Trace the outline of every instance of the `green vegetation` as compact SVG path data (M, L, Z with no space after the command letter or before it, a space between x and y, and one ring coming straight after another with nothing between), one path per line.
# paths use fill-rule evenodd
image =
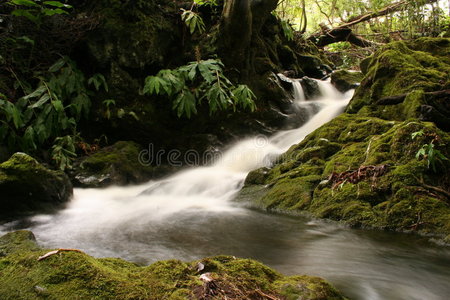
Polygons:
M88 116L91 103L90 97L91 91L87 88L88 84L93 84L97 92L102 86L108 90L104 77L99 73L86 80L83 73L77 68L75 63L67 57L63 57L50 67L46 73L36 75L36 79L40 81L33 91L26 82L18 81L25 95L13 103L4 96L0 101L0 115L4 116L0 123L0 139L13 151L21 150L31 153L54 142L52 156L59 168L63 169L70 166L71 159L75 156L74 137L77 133L77 123Z
M42 18L46 16L52 16L62 14L69 14L68 10L73 7L60 1L51 1L29 0L8 0L6 3L14 7L14 10L10 13L14 16L21 17L25 17L34 23L39 26L42 24Z
M430 172L425 161L415 160L416 152L430 139L426 136L439 136L441 142L438 150L444 155L449 155L445 145L450 144L450 135L438 129L434 124L415 121L395 122L355 115L343 114L315 131L299 144L291 147L273 168L251 172L246 179L246 184L237 200L250 202L253 206L267 210L292 213L306 211L317 217L339 220L354 226L408 231L412 230L444 237L450 234L450 206L447 202L443 183L447 183L450 165L444 160L435 171ZM376 167L386 169L385 173L364 176L365 168ZM421 130L426 134L411 140L411 134ZM361 176L358 181L343 174L357 171L353 176ZM340 175L347 179L340 181L333 181L334 176ZM442 193L435 192L442 188Z
M430 164L434 172L437 172L436 167L437 163L443 164L443 161L449 159L444 155L443 155L441 151L437 150L434 143L439 141L440 137L434 134L429 136L433 139L429 143L423 144L416 154L416 159L420 159L422 157L427 160L427 167L430 168ZM419 136L423 136L425 131L421 130L411 134L411 138L414 139Z
M226 256L218 256L187 263L176 260L160 261L146 267L138 266L120 259L112 258L96 259L84 253L76 251L61 251L42 260L37 259L50 251L37 247L33 234L27 231L16 231L0 237L0 293L3 299L34 299L38 298L57 299L73 299L77 297L84 299L174 299L202 298L210 296L207 285L200 280L200 275L204 273L213 280L215 286L209 286L217 293L215 297L228 298L252 298L267 295L276 298L296 299L300 297L310 299L345 299L329 284L320 278L305 276L284 276L256 261ZM197 271L200 262L204 267L202 272Z
M197 33L201 34L206 31L205 30L205 25L202 18L195 12L191 10L186 10L182 9L182 13L181 17L182 19L186 24L189 29L190 33L192 34L195 32L199 32Z
M223 73L223 65L221 61L216 59L194 61L173 70L160 70L156 76L148 76L145 81L144 93L149 94L157 94L166 95L172 100L173 108L177 113L178 117L185 115L188 118L197 113L197 106L206 101L209 108L209 113L213 114L217 111L231 109L236 110L238 107L252 111L256 108L254 100L256 97L250 89L245 85L234 86L231 82Z

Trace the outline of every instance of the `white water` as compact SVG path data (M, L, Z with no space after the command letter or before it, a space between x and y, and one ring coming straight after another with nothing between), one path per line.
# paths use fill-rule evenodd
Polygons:
M203 212L239 213L244 211L232 205L230 201L239 190L248 172L270 163L270 159L286 151L291 145L299 142L308 134L340 113L348 102L352 94L343 95L338 92L327 82L319 82L319 86L324 96L313 101L305 101L300 83L294 80L296 106L305 106L316 105L320 111L300 128L281 132L269 138L259 136L238 142L223 153L222 158L210 166L194 168L177 173L166 179L129 187L111 187L103 189L75 189L73 199L65 209L55 215L39 215L32 218L33 225L30 229L37 235L40 242L47 247L96 247L90 243L85 245L79 241L96 240L100 233L111 233L134 226L147 226L170 218L176 213Z
M330 223L266 214L234 206L230 201L240 188L247 173L251 170L269 163L270 159L288 149L291 145L299 142L309 133L338 114L348 102L350 95L342 95L333 90L328 83L319 83L324 97L313 101L297 98L294 104L308 111L318 111L301 128L281 132L268 139L260 136L244 140L232 146L223 153L222 159L207 167L200 167L180 172L166 179L128 187L112 187L104 189L74 189L74 198L65 209L54 215L41 215L33 217L27 229L32 230L42 246L50 248L77 248L97 257L113 256L147 264L158 260L175 258L187 261L213 255L223 254L256 259L288 275L299 274L317 275L328 279L350 298L376 300L386 299L433 300L448 299L450 274L450 251L413 236L384 232L353 230ZM23 224L8 224L0 227L0 232L13 229L24 228Z

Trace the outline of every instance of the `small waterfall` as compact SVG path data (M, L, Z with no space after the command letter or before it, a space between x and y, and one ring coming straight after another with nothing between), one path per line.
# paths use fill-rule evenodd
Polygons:
M294 102L299 103L306 101L305 95L300 80L294 80L292 81L293 89Z
M293 144L298 143L309 133L334 117L343 110L351 95L344 96L333 89L328 82L320 83L324 96L318 99L305 101L300 82L293 79L295 97L300 105L308 103L315 105L319 108L319 112L313 116L300 128L281 132L269 138L259 136L243 140L233 145L216 161L209 166L194 168L177 173L165 179L129 187L111 187L103 189L74 189L74 198L65 209L54 215L42 215L33 217L31 221L34 225L30 228L36 234L43 245L49 247L75 247L98 253L95 242L99 239L106 239L108 235L113 236L119 232L127 232L131 229L145 231L175 219L177 215L187 216L191 214L220 212L220 214L241 214L245 209L235 207L230 201L240 189L248 172L259 167L268 165L271 159L283 153Z

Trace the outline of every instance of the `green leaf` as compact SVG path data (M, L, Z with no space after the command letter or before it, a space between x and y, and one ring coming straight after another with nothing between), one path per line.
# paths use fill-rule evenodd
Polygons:
M23 122L22 120L20 111L14 106L12 106L12 112L13 122L16 128L17 129L23 126Z
M98 73L96 74L95 74L90 78L88 80L88 84L94 84L94 86L97 91L99 91L100 87L101 86L103 85L106 92L108 92L108 86L105 78L102 74Z
M418 136L422 136L424 135L424 131L423 130L419 130L421 131L414 132L411 134L411 138L414 139Z
M26 36L20 36L22 37L18 37L17 40L21 40L32 45L36 44L35 43L35 41Z
M107 99L102 102L106 107L112 106L111 105L115 106L115 100L113 99Z
M29 10L21 9L16 9L10 13L14 16L23 17L25 17L31 21L36 24L39 23L39 18L31 13Z
M66 58L61 58L52 65L48 70L50 72L56 72L60 70L67 62Z
M131 111L128 113L128 114L133 117L136 121L139 121L139 117L137 116L135 112Z
M211 69L207 66L209 65L205 63L199 63L198 66L200 73L205 80L209 83L213 82L216 78L214 75L216 73L213 73Z
M193 94L187 89L183 89L182 91L175 100L173 104L173 109L177 111L177 116L180 117L185 114L187 118L190 118L192 114L196 114L197 113L196 106L196 100Z
M232 95L234 101L236 105L240 106L245 109L250 109L250 111L254 111L256 109L256 105L254 101L256 98L255 94L254 94L248 86L244 85L238 85L232 92L233 97Z
M49 94L48 93L44 93L46 94L43 94L39 100L33 104L28 106L28 107L33 109L41 107L41 106L47 102L50 98Z
M54 9L44 8L42 10L43 15L50 16L64 14L68 14L68 12L63 10L59 8Z
M166 91L167 90L163 87L168 84L163 78L156 76L148 76L145 80L145 84L143 90L144 94L160 94L161 88L162 86L162 90Z
M421 156L425 156L425 150L426 149L422 148L421 149L420 148L416 154L416 159L420 159Z
M17 5L21 5L31 7L40 7L40 5L36 3L34 2L36 1L26 0L10 0L10 2Z
M62 3L59 1L44 1L43 4L45 5L54 6L52 7L67 8L72 8L72 6L67 4Z
M23 137L23 140L25 144L26 148L34 150L38 149L37 148L35 141L35 132L32 126L28 126L26 130Z
M40 85L39 87L30 94L23 97L23 98L27 100L31 98L40 97L41 97L43 93L47 91L47 89L45 85Z
M57 112L62 112L64 111L64 107L61 101L60 100L56 100L51 102L53 106Z

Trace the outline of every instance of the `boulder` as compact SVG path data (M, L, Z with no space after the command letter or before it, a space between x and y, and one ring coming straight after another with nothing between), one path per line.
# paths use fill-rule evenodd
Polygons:
M342 221L352 226L416 232L433 236L450 243L450 192L448 188L450 181L450 148L448 90L450 86L450 39L440 38L422 38L411 42L394 42L383 47L371 57L363 61L361 68L365 75L345 113L320 127L279 157L271 168L259 169L249 173L244 186L236 200L264 210L292 213L306 212L316 217ZM335 83L341 75L349 75L341 71L333 74Z
M14 153L10 159L0 165L0 218L10 217L20 215L24 215L36 212L51 210L63 204L68 201L72 194L72 186L70 180L64 172L51 170L42 165L32 157L24 153Z
M346 111L350 113L357 113L361 115L378 117L384 119L401 121L411 118L418 118L424 121L432 121L442 129L450 131L450 103L448 99L450 92L450 79L448 75L450 71L450 38L421 38L410 42L394 42L386 45L369 58L362 61L361 69L365 75Z
M80 158L74 165L74 169L70 173L71 178L75 186L88 187L104 187L110 185L123 185L143 182L152 178L164 176L173 169L169 166L163 165L157 161L156 154L153 149L144 149L139 145L130 141L119 141L112 145L104 148L89 156Z
M340 92L344 93L349 90L357 87L361 81L364 75L360 72L352 72L345 70L340 70L333 72L331 75L331 82Z
M342 221L352 226L417 232L434 236L445 241L450 241L450 207L448 185L450 181L450 154L448 146L450 142L450 135L436 127L433 123L417 121L388 121L378 118L347 114L343 114L315 131L298 144L293 146L277 160L273 167L258 169L249 173L244 186L236 200L244 203L248 206L270 211L293 213L307 212L316 217ZM432 142L432 154L428 148ZM425 151L423 155L418 155L421 151ZM442 155L438 157L436 150Z
M0 256L0 294L3 299L36 299L40 298L57 299L137 299L256 299L264 298L271 299L325 299L336 300L345 299L337 290L323 279L304 275L298 276L285 276L257 261L229 256L218 256L206 258L191 262L185 262L177 260L159 261L149 266L141 266L116 258L95 258L75 249L62 249L50 252L36 247L32 233L23 231L10 233L0 238L0 252L5 246L10 250L5 257Z

